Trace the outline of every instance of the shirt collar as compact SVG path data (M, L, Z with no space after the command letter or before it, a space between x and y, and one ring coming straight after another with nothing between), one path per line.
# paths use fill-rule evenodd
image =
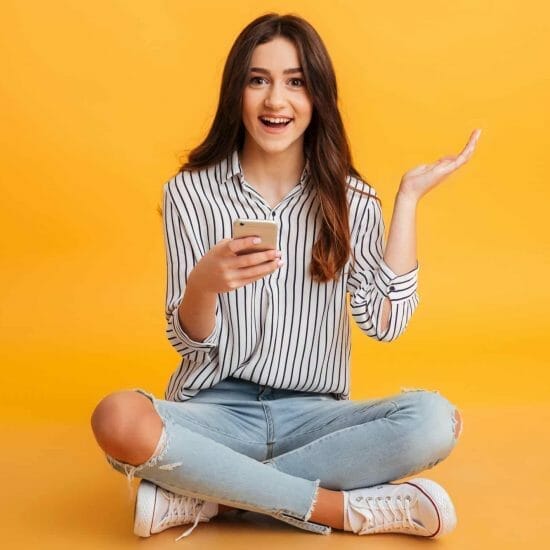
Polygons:
M222 180L223 184L233 177L238 176L241 181L244 175L242 170L239 158L238 149L235 148L225 162L225 176ZM310 170L310 164L309 159L306 158L306 162L299 181L299 185L304 185L309 180Z

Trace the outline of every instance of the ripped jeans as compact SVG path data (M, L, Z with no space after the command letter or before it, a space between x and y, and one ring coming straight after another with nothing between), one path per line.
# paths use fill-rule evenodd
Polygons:
M162 400L139 388L134 389L149 398L163 421L162 433L153 455L143 464L135 466L118 461L105 453L108 462L118 471L126 475L130 486L133 476L145 479L171 492L268 515L295 526L319 534L330 534L331 527L309 521L315 504L319 486L333 490L348 490L390 482L432 467L448 456L456 443L456 408L437 391L403 388L399 394L367 400L337 400L334 395L277 389L230 377L182 402Z

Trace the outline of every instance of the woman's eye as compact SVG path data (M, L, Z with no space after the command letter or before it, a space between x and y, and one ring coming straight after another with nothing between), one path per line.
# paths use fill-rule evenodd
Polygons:
M290 80L293 82L297 82L300 84L297 86L303 86L304 84L304 80L299 78L294 78Z
M291 82L292 87L301 87L305 85L305 83L303 79L297 78L293 78L288 81ZM266 81L264 77L260 77L256 76L255 77L251 77L249 81L250 84L262 84L261 80L262 81Z
M249 82L252 84L256 84L258 80L264 80L263 77L256 77L258 76L250 78Z

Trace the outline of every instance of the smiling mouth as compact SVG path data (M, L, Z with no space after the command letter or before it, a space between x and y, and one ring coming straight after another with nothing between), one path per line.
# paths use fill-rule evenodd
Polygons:
M289 123L293 121L293 119L286 120L285 122L273 122L268 119L264 117L259 117L259 119L263 125L268 126L266 127L278 128L287 126Z

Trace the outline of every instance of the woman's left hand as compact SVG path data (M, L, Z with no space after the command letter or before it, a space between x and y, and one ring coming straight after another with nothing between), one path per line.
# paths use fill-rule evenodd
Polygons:
M481 129L475 129L471 134L468 142L460 154L452 156L447 156L440 158L436 163L420 165L414 168L405 173L402 178L399 189L399 193L418 201L426 193L437 185L445 178L469 160L473 153L478 140L481 133Z

